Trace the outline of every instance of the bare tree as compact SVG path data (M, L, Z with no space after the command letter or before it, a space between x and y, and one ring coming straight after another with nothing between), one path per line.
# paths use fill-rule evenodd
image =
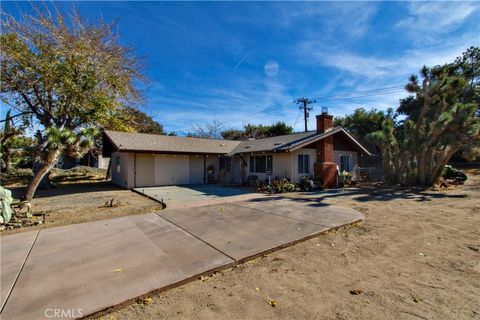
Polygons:
M192 137L204 138L215 139L222 139L223 122L220 119L215 116L211 122L204 125L196 124L193 126L192 131L188 135Z

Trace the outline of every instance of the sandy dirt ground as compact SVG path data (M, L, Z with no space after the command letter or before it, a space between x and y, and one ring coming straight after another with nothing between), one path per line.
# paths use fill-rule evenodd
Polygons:
M89 183L81 183L59 184L55 188L47 190L38 190L32 202L34 212L46 212L46 223L42 225L6 230L0 233L1 236L18 232L22 232L34 230L47 227L53 227L70 224L86 222L122 216L147 213L162 209L159 203L129 190L120 188L108 182L91 182ZM24 186L11 189L15 198L20 198L23 193ZM104 205L113 199L114 207Z
M467 184L456 189L438 192L414 192L406 190L349 189L336 193L321 193L314 195L288 195L325 205L332 204L350 207L365 213L366 221L355 226L340 229L216 274L164 292L152 295L145 299L121 308L102 317L104 319L474 319L480 319L480 186L480 169L474 176L470 170L470 178ZM276 306L272 308L270 300L275 300ZM358 290L358 294L351 294L351 290Z

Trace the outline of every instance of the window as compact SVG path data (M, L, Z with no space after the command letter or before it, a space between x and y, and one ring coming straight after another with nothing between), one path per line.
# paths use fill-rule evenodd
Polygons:
M256 156L255 159L255 172L258 173L262 173L266 172L266 156Z
M251 173L267 173L271 174L271 173L273 169L273 157L270 155L266 156L250 156L250 164L249 169Z
M231 161L232 159L228 157L221 157L220 160L219 164L219 168L220 170L224 169L226 173L227 172L231 172Z
M119 174L120 174L121 167L120 164L121 160L120 162L120 156L116 156L115 162L116 168L116 173Z
M301 174L309 174L310 172L310 158L308 154L299 154L298 157L298 173Z
M340 172L346 171L349 172L351 171L351 156L349 155L344 155L340 156Z

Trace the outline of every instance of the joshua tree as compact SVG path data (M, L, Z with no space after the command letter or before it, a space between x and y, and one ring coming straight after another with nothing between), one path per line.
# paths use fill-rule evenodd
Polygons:
M422 81L420 82L417 76L411 76L405 90L413 94L414 103L410 103L418 106L420 110L411 110L412 114L400 125L396 127L391 115L383 122L383 130L375 132L369 136L381 146L386 176L391 182L402 183L414 183L422 185L431 185L437 182L444 168L455 152L472 149L479 144L480 134L480 119L476 116L479 105L479 73L480 49L471 47L464 55L451 64L430 68L424 67L421 71Z

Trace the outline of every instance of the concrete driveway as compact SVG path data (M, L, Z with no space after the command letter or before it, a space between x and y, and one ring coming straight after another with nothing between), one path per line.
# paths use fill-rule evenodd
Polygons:
M254 198L261 196L252 189L238 186L230 186L211 184L205 185L192 185L170 186L136 188L132 189L136 192L158 201L162 201L167 204L167 208L178 208L195 207L195 206L212 204L222 202L229 202Z
M329 206L322 206L315 202L277 197L262 198L190 208L160 211L159 213L117 218L17 234L0 238L1 260L1 319L46 319L56 312L55 318L67 319L85 316L125 302L155 290L168 288L196 278L203 274L234 265L258 255L278 249L315 236L329 229L363 220L363 215L352 209Z

